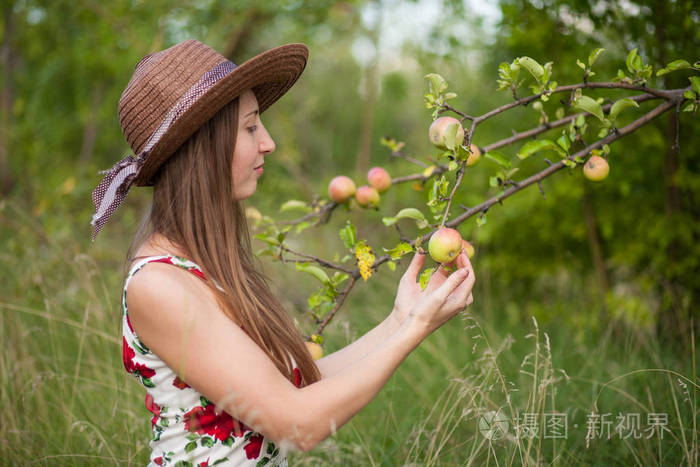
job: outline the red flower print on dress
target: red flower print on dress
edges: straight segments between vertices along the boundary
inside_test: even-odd
[[[249,437],[249,443],[244,446],[245,453],[248,459],[253,459],[258,458],[260,452],[263,439],[263,435],[257,434]]]
[[[208,467],[209,459],[208,457],[207,460],[198,464],[198,467]]]
[[[223,442],[232,437],[241,437],[248,431],[252,430],[242,422],[230,416],[227,412],[223,411],[217,416],[214,404],[209,404],[205,407],[199,406],[194,408],[184,415],[185,425],[186,430],[200,434],[205,434],[213,436],[218,440]]]
[[[127,313],[126,317],[126,321],[129,328],[132,333],[134,333],[134,331],[128,315]]]
[[[163,465],[163,458],[164,457],[160,456],[154,459],[154,463],[158,465]]]
[[[152,427],[156,425],[161,412],[161,407],[156,404],[153,398],[150,393],[147,393],[145,399],[145,405],[147,409],[154,415],[151,421]]]
[[[186,430],[200,434],[214,435],[215,430],[218,417],[215,413],[215,409],[214,404],[210,404],[205,407],[199,406],[195,407],[184,415],[185,425]]]
[[[179,389],[183,390],[191,387],[177,376],[176,376],[171,384]]]
[[[124,336],[123,338],[123,362],[126,369],[128,373],[134,373],[144,378],[150,378],[155,375],[155,371],[147,367],[146,365],[132,362],[135,356],[135,352],[128,344]]]

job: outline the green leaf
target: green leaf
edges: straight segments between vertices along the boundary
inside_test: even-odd
[[[568,137],[564,134],[562,134],[557,140],[557,144],[568,153],[569,149],[570,149],[571,143]]]
[[[683,95],[684,95],[685,98],[691,100],[695,100],[697,99],[697,95],[694,91],[690,90],[686,90]]]
[[[207,436],[203,436],[200,440],[200,442],[201,446],[206,447],[213,447],[215,443],[215,440],[211,437]]]
[[[580,68],[584,70],[586,69],[586,65],[578,59],[577,58],[576,63]]]
[[[395,248],[389,249],[383,248],[384,252],[389,254],[392,259],[398,259],[404,255],[413,251],[414,251],[413,247],[409,243],[405,242],[400,242]]]
[[[425,217],[422,212],[415,208],[406,208],[399,211],[396,216],[392,217],[386,217],[381,220],[386,226],[390,226],[396,223],[399,219],[410,218],[416,220],[418,227],[422,229],[427,227],[428,223]]]
[[[267,235],[267,233],[262,233],[254,236],[254,238],[259,239],[270,245],[272,245],[276,246],[280,244],[279,240],[277,238],[270,236]]]
[[[192,451],[197,448],[197,443],[194,441],[190,441],[185,447],[185,452],[189,452],[188,453]]]
[[[545,150],[552,150],[556,152],[563,157],[566,157],[566,152],[560,147],[556,144],[550,140],[543,139],[541,140],[536,140],[527,142],[520,150],[516,156],[522,160],[523,160],[540,151]]]
[[[347,249],[353,249],[357,241],[357,232],[355,227],[348,219],[346,222],[346,226],[340,230],[340,237]]]
[[[690,112],[694,111],[695,104],[693,103],[695,102],[689,102],[683,107],[682,111],[685,112]]]
[[[419,281],[421,289],[424,290],[428,283],[433,273],[436,269],[434,266],[433,268],[429,268],[422,271],[419,277]]]
[[[499,165],[506,168],[511,168],[511,163],[508,156],[503,153],[498,151],[493,150],[486,153],[484,157],[489,159],[495,162]]]
[[[296,270],[306,272],[312,275],[324,284],[330,283],[330,280],[325,271],[318,267],[311,265],[307,263],[302,263],[296,262]]]
[[[387,264],[387,266],[392,272],[396,270],[396,265],[394,261],[388,261]]]
[[[589,67],[592,67],[595,62],[599,56],[605,49],[603,48],[595,48],[591,53],[588,58],[588,61]]]
[[[489,179],[489,185],[492,187],[498,187],[499,185],[499,180],[497,176],[491,176]]]
[[[441,75],[433,73],[431,73],[424,76],[429,80],[432,93],[439,94],[443,93],[447,88],[447,83]]]
[[[296,200],[289,200],[283,204],[280,208],[280,212],[283,212],[293,210],[301,210],[308,213],[312,210],[304,201]]]
[[[331,282],[333,286],[337,286],[349,278],[349,276],[347,273],[335,272],[332,278],[331,277]]]
[[[696,92],[696,94],[700,95],[700,77],[694,76],[690,77],[689,78],[691,85],[692,89]]]
[[[454,151],[456,145],[461,143],[461,141],[457,141],[457,135],[460,125],[457,123],[450,123],[445,130],[444,141],[447,148]]]
[[[637,103],[631,99],[627,98],[622,98],[614,103],[611,108],[609,114],[609,120],[614,121],[620,112],[626,108],[631,107],[639,107]]]
[[[641,60],[637,53],[637,49],[635,47],[628,55],[626,61],[626,65],[629,72],[634,74],[636,70],[637,71],[641,71]]]
[[[665,66],[667,67],[658,70],[656,76],[661,76],[670,72],[683,69],[688,69],[692,68],[691,64],[685,60],[675,60]]]
[[[593,99],[587,96],[581,95],[574,103],[574,107],[581,110],[585,111],[593,115],[598,118],[601,122],[605,123],[605,118],[602,111],[601,106]]]
[[[482,214],[476,218],[476,222],[479,227],[483,225],[487,222],[487,219],[485,214]]]
[[[307,228],[313,225],[311,222],[305,221],[303,221],[301,222],[295,226],[295,231],[297,234],[301,232]]]
[[[544,78],[545,71],[544,67],[535,60],[526,56],[517,58],[517,64],[522,67],[526,69],[537,81],[541,83],[545,81]]]

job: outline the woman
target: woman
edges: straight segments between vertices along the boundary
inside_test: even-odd
[[[237,66],[197,40],[190,40],[142,58],[118,104],[121,127],[136,156],[128,156],[111,168],[93,194],[96,211],[92,221],[96,234],[125,197],[131,185],[153,186],[153,200],[128,253],[129,269],[122,294],[124,367],[146,387],[146,407],[152,414],[151,465],[233,465],[287,465],[285,453],[289,448],[307,451],[332,434],[372,400],[405,357],[426,337],[470,303],[475,274],[464,252],[457,258],[458,271],[448,275],[442,267],[423,292],[415,281],[425,258],[417,253],[400,282],[393,310],[381,324],[347,347],[314,362],[292,320],[271,292],[264,275],[255,268],[242,201],[254,194],[266,157],[276,148],[259,115],[292,86],[305,67],[308,51],[302,44],[289,44],[269,50]]]

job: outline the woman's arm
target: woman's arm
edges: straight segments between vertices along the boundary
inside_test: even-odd
[[[362,357],[331,376],[299,389],[280,373],[272,361],[244,331],[223,314],[211,292],[201,280],[185,271],[160,263],[149,263],[130,281],[127,298],[131,322],[141,341],[194,388],[229,414],[275,442],[307,451],[332,434],[372,400],[407,355],[429,334],[464,305],[473,281],[455,274],[414,308],[398,329]]]
[[[316,363],[320,371],[323,378],[327,378],[346,368],[365,356],[371,351],[384,342],[397,331],[400,326],[399,322],[393,311],[384,320],[357,340],[342,348],[317,360]]]

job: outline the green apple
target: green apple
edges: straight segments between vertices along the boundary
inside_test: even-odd
[[[459,232],[455,229],[443,227],[434,233],[429,240],[428,251],[432,259],[439,263],[448,263],[454,260],[458,256],[462,249],[462,238]]]
[[[429,128],[429,138],[432,144],[441,149],[447,149],[445,142],[445,135],[447,130],[450,125],[454,124],[458,125],[455,144],[460,145],[463,141],[465,134],[464,130],[459,120],[453,117],[447,116],[442,116],[433,121]]]
[[[609,166],[606,160],[600,156],[594,155],[589,158],[584,165],[583,172],[586,178],[592,181],[599,181],[604,179],[608,176],[609,170]]]

